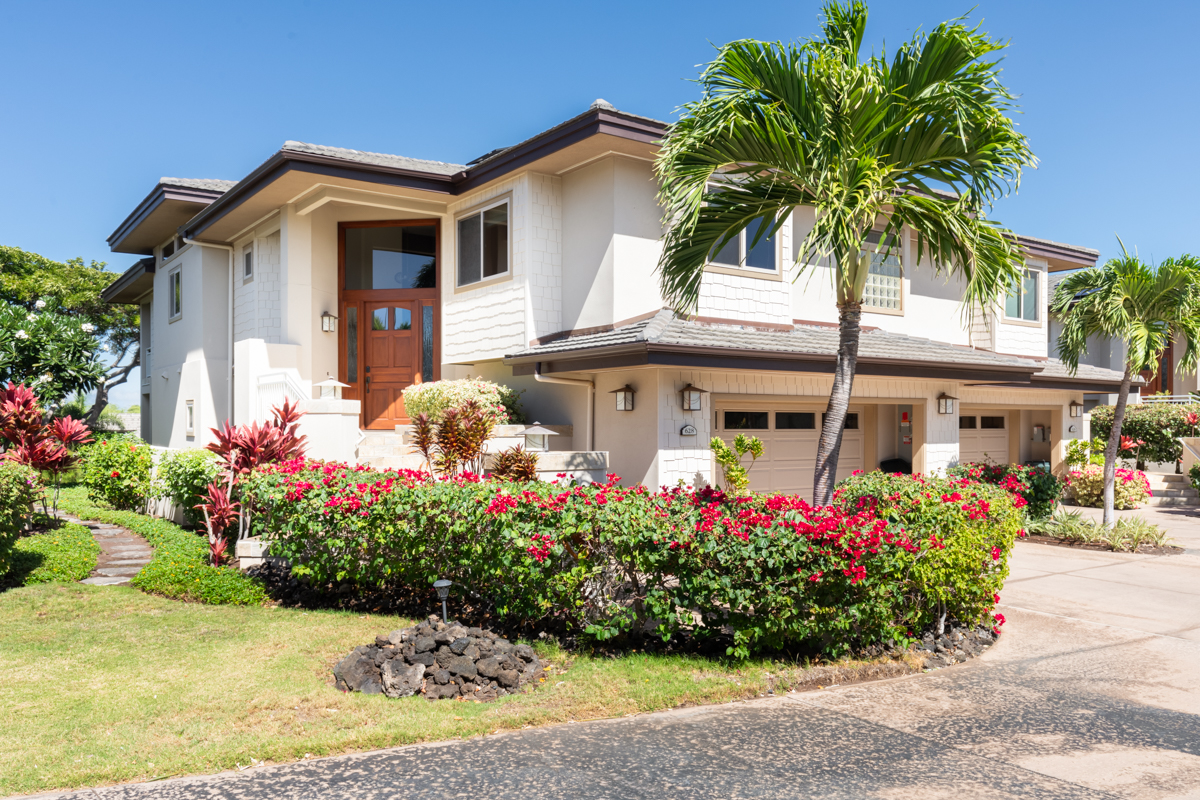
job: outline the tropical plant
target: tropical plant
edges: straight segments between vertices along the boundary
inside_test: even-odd
[[[27,386],[10,383],[0,393],[0,437],[8,443],[3,459],[23,464],[43,473],[50,473],[53,480],[52,509],[57,512],[62,473],[73,469],[79,462],[79,456],[73,448],[92,442],[91,434],[83,423],[69,416],[55,419],[48,425],[44,423],[45,416],[34,393]],[[43,510],[47,510],[46,497],[42,495]]]
[[[197,508],[211,483],[217,480],[220,469],[216,454],[206,449],[189,448],[177,450],[169,450],[162,455],[157,465],[155,489],[157,496],[165,497],[184,510],[184,519],[190,524],[197,524],[202,517]]]
[[[445,380],[414,384],[404,389],[403,394],[406,413],[413,419],[423,413],[433,422],[440,422],[444,413],[449,409],[462,407],[472,401],[498,425],[524,423],[525,418],[519,399],[524,390],[517,390],[480,378],[473,379]]]
[[[670,224],[659,266],[663,296],[681,313],[695,310],[707,261],[745,230],[754,243],[779,232],[799,206],[815,208],[815,225],[796,247],[796,279],[831,260],[839,320],[839,343],[832,390],[817,449],[814,503],[830,503],[857,359],[864,288],[874,255],[892,253],[904,229],[915,236],[915,264],[931,264],[934,271],[960,277],[964,284],[964,314],[994,304],[1021,274],[1023,260],[1012,235],[984,214],[994,199],[1018,184],[1022,168],[1036,163],[1025,138],[1012,123],[1013,95],[1000,83],[997,54],[1005,45],[954,19],[901,45],[894,55],[860,56],[868,9],[859,1],[824,7],[823,36],[796,45],[742,40],[725,45],[701,74],[702,99],[686,104],[659,154],[660,199]],[[882,223],[878,246],[867,244],[869,235]]]
[[[153,457],[150,446],[136,436],[122,435],[106,439],[102,439],[84,449],[81,453],[83,464],[83,480],[88,490],[88,497],[94,501],[104,501],[117,510],[142,510],[152,494],[152,479]]]
[[[54,302],[43,303],[30,312],[22,307],[0,303],[0,382],[28,383],[45,403],[56,404],[76,391],[87,392],[97,387],[104,378],[106,368],[99,358],[100,346],[93,324],[61,311]]]
[[[489,473],[493,478],[515,482],[528,482],[537,480],[537,474],[538,456],[536,452],[524,450],[520,445],[500,450],[493,458]]]
[[[434,421],[425,413],[418,414],[413,420],[413,448],[424,457],[431,472],[445,476],[451,476],[463,471],[477,475],[483,474],[485,457],[484,447],[495,426],[495,417],[473,398],[461,406],[444,410],[439,421]]]
[[[1194,425],[1188,419],[1197,416],[1200,406],[1192,404],[1145,403],[1127,405],[1121,428],[1121,437],[1144,442],[1137,449],[1138,468],[1143,470],[1146,462],[1169,463],[1178,461],[1183,455],[1181,438],[1194,435]],[[1105,440],[1111,433],[1115,412],[1115,406],[1099,406],[1091,411],[1091,429],[1094,436]],[[1101,455],[1104,451],[1104,442],[1094,452]],[[1128,453],[1119,449],[1119,457],[1129,457]]]
[[[1189,255],[1168,259],[1154,267],[1131,255],[1121,242],[1121,255],[1107,261],[1103,266],[1072,272],[1058,285],[1051,308],[1063,324],[1058,340],[1058,354],[1073,375],[1078,369],[1080,357],[1087,352],[1089,338],[1095,337],[1125,342],[1126,350],[1125,367],[1104,453],[1103,524],[1110,527],[1115,523],[1114,506],[1116,472],[1129,391],[1134,376],[1144,370],[1156,371],[1167,347],[1178,338],[1186,345],[1177,365],[1180,371],[1196,370],[1200,332],[1200,261]]]
[[[12,547],[21,533],[27,529],[31,516],[32,507],[35,500],[42,492],[39,474],[29,467],[14,461],[0,460],[0,577],[6,575],[12,567]]]
[[[732,448],[718,437],[713,437],[710,443],[710,448],[722,472],[724,490],[734,496],[744,496],[749,488],[749,470],[763,453],[763,445],[760,439],[739,433],[735,437]],[[751,460],[749,466],[742,465],[745,455],[751,455]]]

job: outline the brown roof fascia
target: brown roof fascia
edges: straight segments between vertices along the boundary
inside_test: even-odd
[[[174,200],[208,206],[222,196],[222,192],[189,187],[158,184],[106,240],[111,249],[117,247],[123,239],[165,201]]]
[[[137,284],[145,277],[154,275],[156,268],[155,258],[151,256],[137,261],[109,285],[102,290],[100,294],[101,299],[107,303],[124,303],[131,302],[115,299],[120,295]],[[150,290],[150,286],[146,286],[140,294]],[[152,277],[150,282],[152,286]]]
[[[319,154],[280,150],[180,229],[180,234],[191,239],[198,236],[221,217],[238,207],[262,187],[280,177],[290,169],[330,177],[340,177],[451,195],[461,194],[595,134],[608,134],[636,141],[652,143],[661,139],[667,129],[666,125],[604,109],[593,109],[452,176],[357,162]]]
[[[1100,254],[1061,245],[1057,243],[1031,239],[1017,235],[1017,243],[1026,254],[1038,258],[1051,259],[1068,262],[1083,267],[1094,267]]]

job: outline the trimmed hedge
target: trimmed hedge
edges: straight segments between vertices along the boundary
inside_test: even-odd
[[[904,642],[946,616],[968,623],[984,622],[1007,572],[1006,557],[1024,519],[1012,497],[1000,488],[966,480],[874,475],[850,479],[839,489],[835,506],[814,508],[798,497],[781,495],[733,497],[712,489],[659,491],[617,486],[615,475],[604,485],[566,487],[544,483],[483,482],[471,475],[438,481],[423,473],[379,471],[315,462],[294,461],[256,471],[243,485],[244,497],[254,505],[254,529],[272,539],[271,553],[291,560],[294,574],[319,584],[348,583],[364,586],[427,586],[441,576],[492,604],[501,617],[555,624],[602,639],[649,630],[665,640],[686,634],[703,640],[733,630],[732,655],[795,648],[838,653],[880,642]]]
[[[12,551],[12,566],[5,582],[15,585],[30,585],[55,582],[77,582],[87,577],[95,567],[101,550],[89,529],[80,525],[67,523],[54,530],[23,537],[17,540]]]
[[[132,581],[132,585],[147,592],[175,599],[213,604],[256,605],[267,601],[267,596],[261,584],[233,567],[213,567],[208,564],[208,543],[206,537],[189,532],[170,522],[135,512],[116,510],[98,505],[89,500],[81,488],[71,487],[63,490],[59,508],[82,519],[93,520],[119,525],[145,538],[154,548],[153,558]]]
[[[219,467],[216,454],[206,449],[188,448],[180,450],[167,450],[161,457],[157,466],[154,493],[158,496],[167,498],[182,509],[185,521],[194,527],[203,521],[202,513],[195,508],[206,495],[208,484],[218,479]]]
[[[1182,458],[1182,445],[1178,438],[1195,435],[1195,427],[1187,423],[1187,416],[1191,413],[1200,414],[1200,404],[1177,405],[1173,404],[1146,403],[1127,405],[1120,435],[1145,442],[1135,451],[1139,468],[1146,463],[1172,463]],[[1091,431],[1093,437],[1098,437],[1107,445],[1115,414],[1114,406],[1100,406],[1091,411]],[[1134,453],[1120,453],[1119,457],[1133,457]]]
[[[141,439],[132,435],[123,435],[102,440],[81,450],[83,480],[88,489],[88,498],[94,502],[103,502],[114,508],[124,510],[143,509],[152,492],[151,477],[153,458],[151,448]]]
[[[1137,508],[1152,496],[1150,485],[1144,472],[1117,467],[1114,483],[1114,509],[1130,509]],[[1088,465],[1084,469],[1069,472],[1066,482],[1070,493],[1077,503],[1085,506],[1102,507],[1104,487],[1103,465]]]

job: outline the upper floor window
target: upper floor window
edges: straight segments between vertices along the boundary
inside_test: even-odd
[[[1022,276],[1010,285],[1010,291],[1005,300],[1005,314],[1006,318],[1035,322],[1039,321],[1039,285],[1038,271],[1030,269],[1025,269]]]
[[[459,219],[457,225],[458,286],[466,286],[509,274],[510,269],[509,258],[509,202],[505,200]]]
[[[183,305],[182,290],[182,272],[181,268],[177,268],[168,273],[168,319],[172,321],[181,317]]]
[[[254,274],[254,267],[253,244],[246,246],[243,253],[243,279],[247,281],[252,279]]]
[[[884,240],[882,231],[871,231],[864,242],[864,252],[870,253],[871,260],[864,288],[863,305],[868,308],[899,313],[903,311],[903,270],[899,239],[893,235]]]
[[[173,239],[161,248],[161,260],[165,262],[169,258],[174,255],[176,249],[175,240]]]
[[[769,235],[764,231],[760,238],[759,233],[767,223],[761,220],[754,220],[734,238],[729,241],[718,251],[711,256],[710,264],[727,267],[744,267],[773,272],[777,270],[777,253],[775,236]]]

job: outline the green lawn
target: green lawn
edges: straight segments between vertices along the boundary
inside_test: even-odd
[[[217,772],[258,761],[276,762],[414,742],[469,736],[530,725],[621,715],[688,704],[717,702],[764,692],[767,662],[754,662],[737,669],[699,658],[630,655],[614,659],[541,650],[553,663],[552,678],[535,692],[486,704],[343,694],[334,688],[330,671],[339,656],[408,621],[392,617],[335,612],[184,603],[146,594],[127,586],[98,587],[76,584],[46,584],[0,592],[0,742],[0,795],[96,785],[181,774]]]
[[[13,565],[8,574],[0,577],[0,586],[15,586],[54,582],[75,582],[87,577],[96,566],[100,548],[87,528],[74,524],[61,524],[51,530],[22,537],[16,541],[13,547]]]

